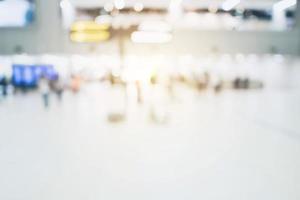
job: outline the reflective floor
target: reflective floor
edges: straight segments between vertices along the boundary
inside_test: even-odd
[[[52,95],[49,109],[43,109],[41,97],[38,93],[14,96],[0,102],[0,199],[7,200],[80,200],[85,199],[94,200],[98,199],[113,200],[119,199],[142,200],[162,200],[171,199],[175,200],[192,199],[264,200],[268,199],[277,200],[300,200],[300,85],[296,84],[296,73],[285,78],[280,87],[268,87],[263,90],[237,91],[226,90],[218,94],[211,92],[197,92],[183,87],[177,86],[174,99],[165,99],[156,101],[155,106],[166,114],[166,123],[162,124],[152,122],[149,116],[150,105],[128,104],[126,121],[119,123],[108,123],[107,114],[115,109],[122,110],[121,92],[112,91],[107,85],[93,84],[85,86],[82,92],[76,95],[67,92],[61,103]],[[112,98],[119,94],[120,98]]]

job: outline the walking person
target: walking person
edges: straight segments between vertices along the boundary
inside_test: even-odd
[[[49,99],[50,91],[49,82],[47,78],[43,75],[40,79],[39,84],[39,88],[42,95],[43,103],[45,108],[48,108],[49,106]]]
[[[57,76],[58,77],[54,80],[53,85],[53,89],[59,101],[62,101],[62,97],[64,90],[64,85],[63,81],[61,77]]]
[[[4,76],[1,81],[2,89],[2,96],[5,98],[7,96],[8,92],[8,85],[9,83],[7,78],[5,77],[7,76]]]

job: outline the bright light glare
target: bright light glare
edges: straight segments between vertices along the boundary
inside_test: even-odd
[[[134,6],[134,10],[137,12],[141,12],[143,10],[144,6],[142,3],[136,3]]]
[[[87,43],[100,42],[108,40],[110,36],[109,32],[103,31],[102,32],[92,33],[78,32],[74,32],[70,34],[70,37],[71,41],[81,43]]]
[[[114,7],[115,5],[116,9],[120,10],[124,8],[125,6],[125,1],[123,0],[115,0],[114,3]]]
[[[279,2],[274,4],[273,9],[276,10],[284,10],[288,8],[296,5],[297,4],[297,0],[283,0]]]
[[[222,5],[222,9],[226,11],[229,11],[235,7],[240,3],[240,0],[226,0]]]
[[[26,19],[26,13],[29,11],[30,7],[30,3],[27,1],[14,0],[6,1],[2,1],[0,0],[0,27],[14,27],[25,26],[28,22]]]
[[[166,32],[170,32],[172,29],[170,25],[163,21],[157,21],[159,20],[154,21],[154,20],[152,21],[145,21],[140,24],[138,28],[138,30],[143,31],[153,31]]]
[[[114,4],[110,2],[106,2],[108,3],[105,3],[104,8],[105,11],[107,12],[111,12],[114,8]]]
[[[110,29],[108,24],[99,24],[93,21],[77,21],[73,23],[71,27],[71,31],[75,32],[79,32],[94,31],[101,31]]]
[[[67,29],[69,28],[74,20],[75,16],[75,10],[73,6],[69,0],[63,0],[60,2],[60,6],[62,11],[62,20],[64,28]]]
[[[139,31],[135,31],[137,32],[133,32],[131,36],[131,40],[135,43],[141,43],[154,44],[167,43],[171,41],[172,40],[172,36],[170,33],[156,32],[151,32]]]
[[[96,16],[95,22],[100,25],[109,26],[112,24],[112,19],[111,15],[101,15],[97,17]]]
[[[178,20],[183,13],[182,5],[182,1],[184,0],[170,0],[170,4],[168,10],[169,14],[169,18],[171,21],[172,22],[176,22],[177,18]]]
[[[63,9],[65,9],[65,8],[70,6],[71,5],[70,1],[66,0],[62,0],[60,3],[60,7]]]

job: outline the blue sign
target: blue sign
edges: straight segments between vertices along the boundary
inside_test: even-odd
[[[58,75],[58,73],[57,73],[52,65],[31,65],[17,64],[12,65],[13,69],[12,82],[14,86],[27,87],[36,87],[38,84],[39,79],[43,76],[47,78],[49,80],[53,80],[57,79]]]

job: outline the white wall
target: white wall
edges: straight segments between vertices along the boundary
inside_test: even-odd
[[[129,41],[126,42],[126,51],[139,54],[144,54],[158,52],[170,54],[189,53],[195,54],[208,53],[214,51],[229,53],[235,53],[239,52],[248,53],[270,53],[272,48],[277,50],[277,52],[285,54],[300,54],[300,30],[298,27],[296,30],[287,32],[273,32],[269,31],[253,32],[219,31],[200,31],[182,30],[174,33],[174,39],[171,44],[159,46],[146,46],[133,44]],[[67,35],[61,27],[59,0],[36,0],[37,4],[37,8],[36,19],[34,23],[28,27],[23,29],[18,28],[0,29],[0,54],[10,54],[15,53],[16,46],[21,46],[24,51],[31,54],[48,53],[88,53],[95,48],[97,53],[106,53],[117,52],[117,42],[114,40],[98,45],[76,44],[72,44],[69,40]],[[297,26],[300,27],[300,22]]]

